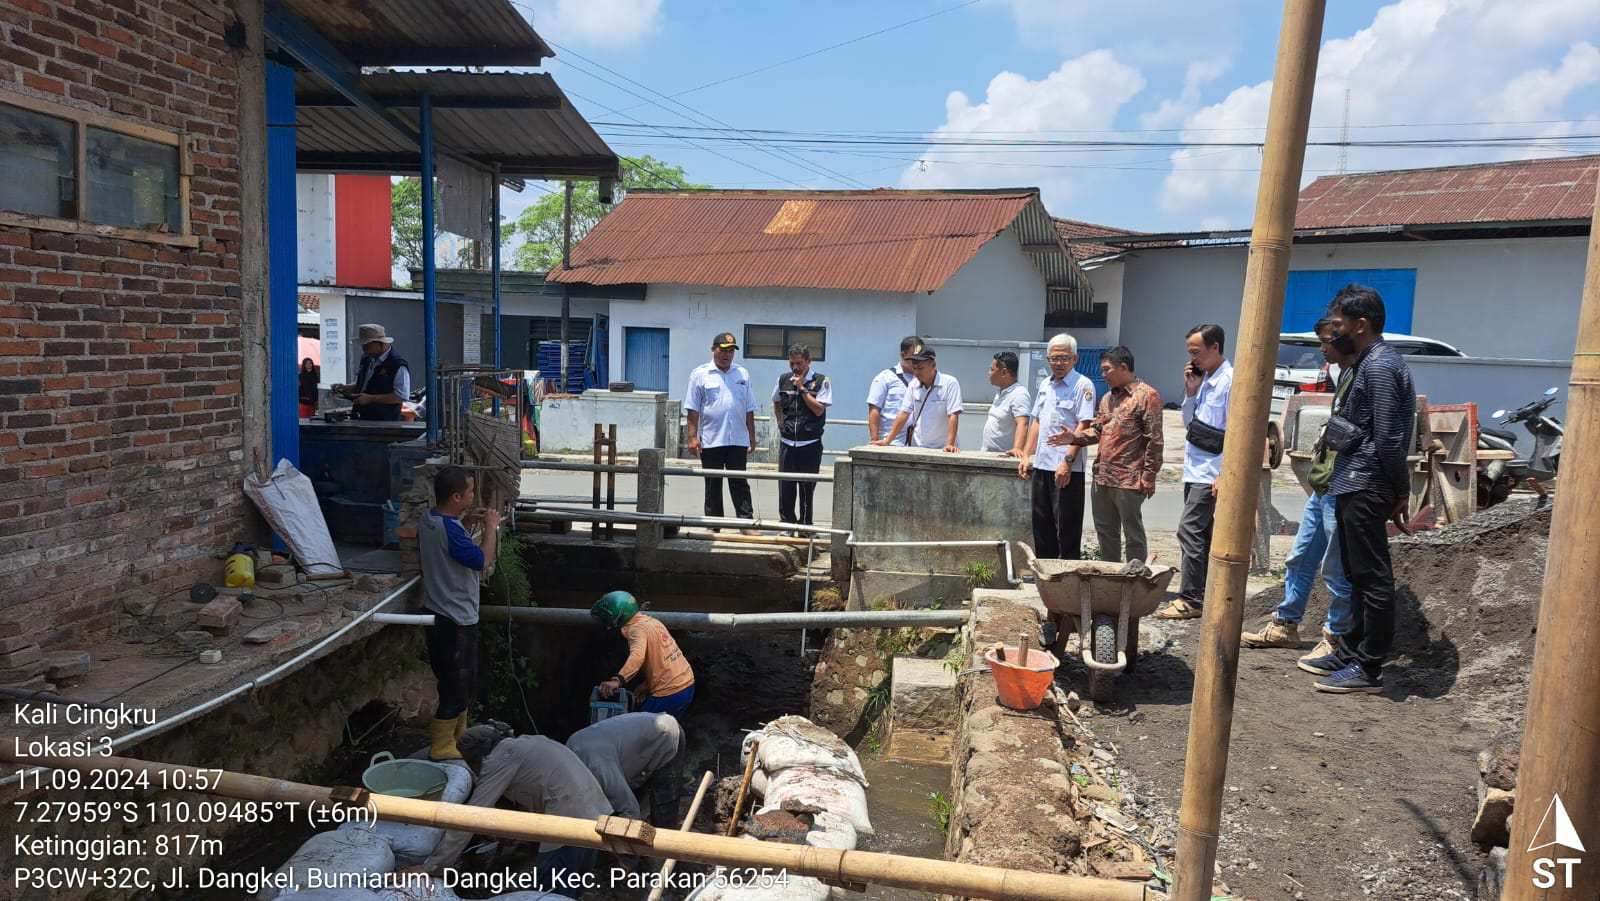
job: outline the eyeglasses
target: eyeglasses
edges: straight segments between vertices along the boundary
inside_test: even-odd
[[[1061,363],[1072,362],[1076,357],[1069,355],[1051,355],[1047,357],[1047,361],[1054,363]]]

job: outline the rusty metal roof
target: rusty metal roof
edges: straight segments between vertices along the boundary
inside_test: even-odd
[[[1593,215],[1600,155],[1318,177],[1300,193],[1295,225],[1297,229],[1471,224],[1588,222]]]
[[[667,283],[746,287],[788,287],[895,292],[928,292],[940,288],[987,243],[1013,225],[1022,248],[1045,278],[1048,312],[1091,309],[1091,289],[1033,188],[984,191],[879,191],[632,191],[573,248],[571,269],[551,271],[549,281],[601,285]]]
[[[1138,236],[1146,233],[1071,219],[1055,218],[1054,222],[1063,239],[1067,242],[1074,259],[1081,263],[1088,260],[1128,252],[1126,247],[1100,243],[1093,239]]]
[[[435,141],[441,151],[488,166],[498,163],[505,178],[617,178],[619,159],[570,103],[550,75],[531,73],[477,73],[454,71],[372,73],[360,76],[361,89],[414,129],[418,126],[417,99],[424,91],[436,99],[433,117]],[[366,112],[344,102],[322,78],[309,71],[296,72],[296,132],[297,166],[300,171],[415,173],[421,168],[418,149],[375,122]]]
[[[270,0],[311,27],[349,60],[360,66],[539,66],[542,60],[555,54],[525,19],[507,0]]]

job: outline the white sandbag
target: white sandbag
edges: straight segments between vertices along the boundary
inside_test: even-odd
[[[805,838],[805,844],[815,847],[842,850],[855,850],[858,839],[857,831],[848,817],[828,811],[815,815],[813,825]]]
[[[551,892],[533,891],[519,891],[511,893],[493,896],[487,901],[573,901],[569,897]]]
[[[844,741],[830,731],[816,725],[804,717],[789,715],[775,720],[745,738],[741,751],[741,763],[748,759],[751,743],[759,741],[758,765],[769,774],[788,767],[805,766],[831,770],[844,774],[866,786],[867,781],[857,755]]]
[[[341,830],[359,829],[375,833],[387,839],[394,854],[397,869],[422,864],[433,852],[443,838],[445,830],[434,827],[378,820],[370,823],[347,823],[341,826]],[[463,760],[436,761],[446,767],[448,781],[440,801],[448,803],[464,803],[470,797],[473,786],[472,772]]]
[[[378,890],[376,894],[383,901],[460,901],[459,897],[453,890],[437,879],[431,879],[420,885],[412,885],[408,882],[403,886],[395,886]]]
[[[274,531],[282,538],[298,562],[311,575],[339,574],[344,571],[330,536],[311,481],[286,459],[281,459],[269,479],[263,481],[255,471],[247,476],[244,483],[244,492],[255,504]]]
[[[686,901],[824,901],[829,895],[829,887],[814,877],[802,876],[776,870],[769,879],[756,879],[747,884],[732,884],[724,879],[725,870],[719,869],[716,875],[689,894]]]
[[[873,835],[864,789],[860,783],[835,771],[806,766],[792,766],[777,771],[769,776],[760,814],[782,809],[786,803],[793,802],[814,806],[839,815],[848,820],[858,833]]]
[[[338,874],[382,874],[395,870],[395,857],[386,838],[366,830],[337,830],[315,834],[306,841],[287,862],[278,868],[277,873],[288,873],[294,889],[306,888],[309,872],[318,871],[326,878]],[[256,896],[264,901],[292,896],[292,890],[272,886],[261,889]]]
[[[352,888],[325,888],[321,889],[307,889],[283,895],[284,898],[291,898],[295,901],[383,901],[382,896],[366,889]]]

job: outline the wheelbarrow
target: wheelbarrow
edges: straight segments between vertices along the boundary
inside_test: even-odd
[[[1134,670],[1137,656],[1139,620],[1157,610],[1176,571],[1165,565],[1145,566],[1140,574],[1127,572],[1124,563],[1054,559],[1038,559],[1029,545],[1019,542],[1035,578],[1042,602],[1059,629],[1052,651],[1061,655],[1068,633],[1079,633],[1081,658],[1090,672],[1089,695],[1096,702],[1109,702],[1117,673]]]

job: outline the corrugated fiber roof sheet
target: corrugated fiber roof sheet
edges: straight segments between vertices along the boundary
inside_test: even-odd
[[[1295,224],[1297,229],[1337,228],[1370,226],[1540,222],[1590,219],[1593,214],[1600,155],[1423,169],[1326,176],[1319,178],[1300,192]]]
[[[310,25],[351,62],[362,66],[495,65],[536,67],[554,54],[519,11],[504,0],[278,0],[274,0],[296,18]]]
[[[549,281],[602,285],[638,283],[704,284],[731,287],[790,287],[920,293],[938,289],[985,244],[1016,222],[1020,242],[1043,274],[1052,294],[1051,305],[1088,308],[1087,286],[1033,189],[984,191],[835,191],[779,192],[738,191],[630,192],[572,251],[572,269],[551,271]]]

